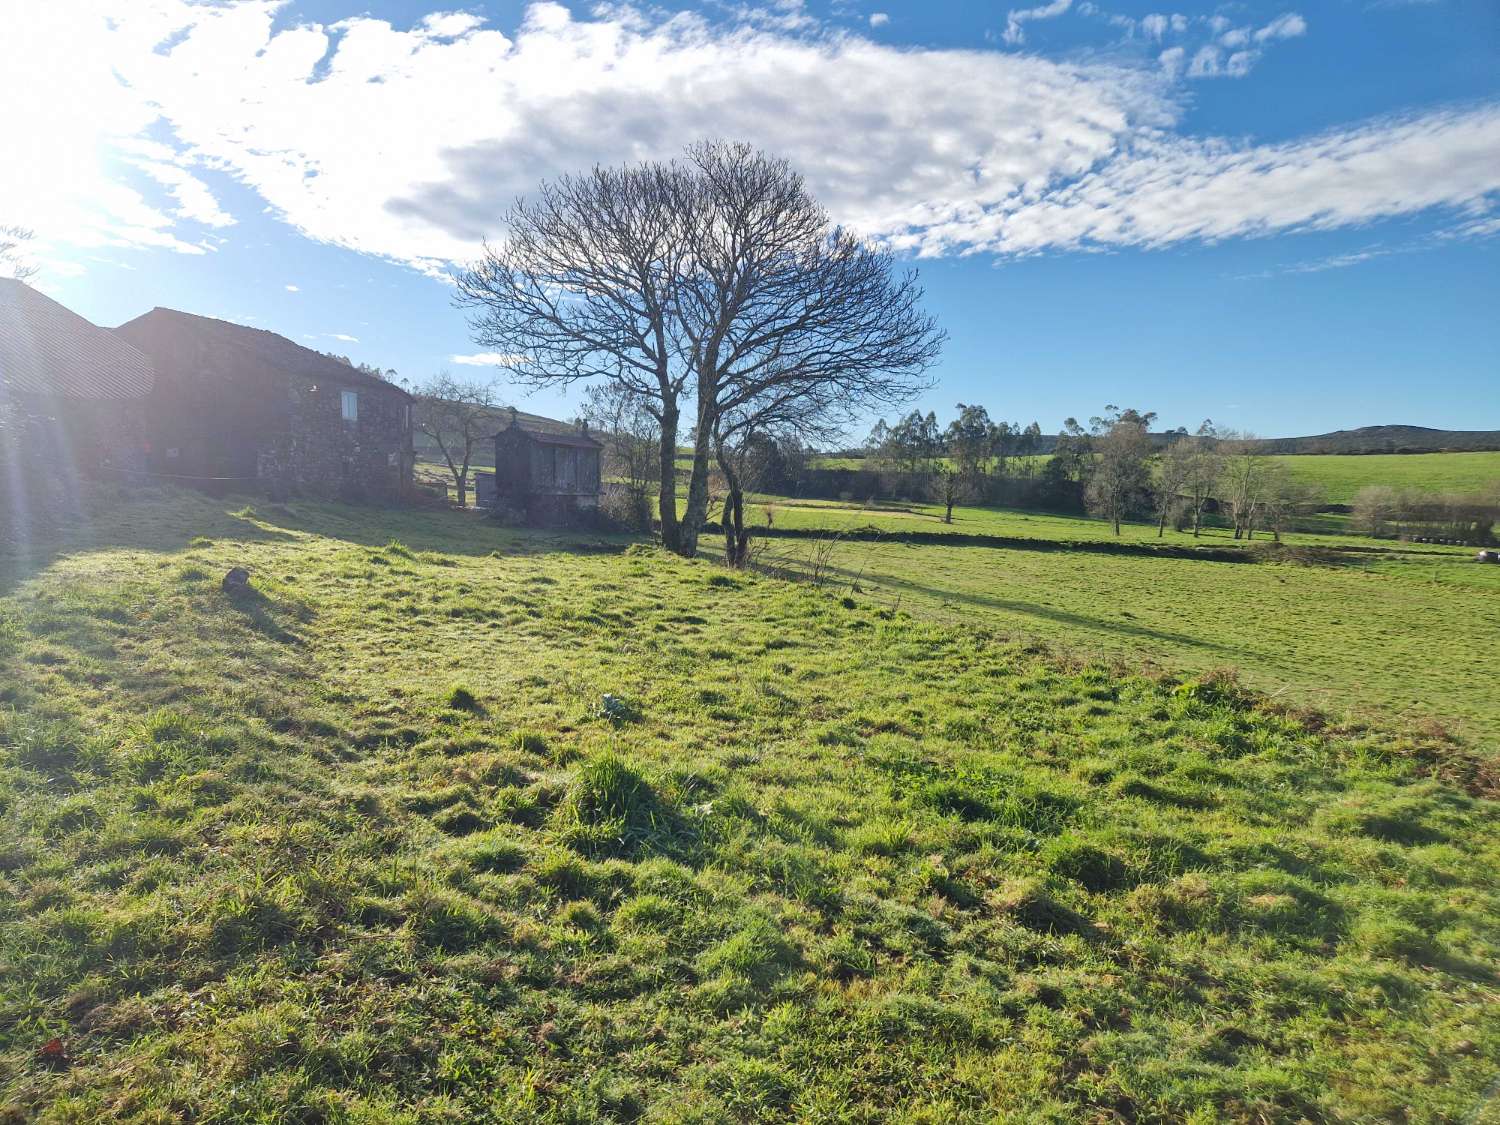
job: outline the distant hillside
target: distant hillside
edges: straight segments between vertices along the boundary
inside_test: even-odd
[[[1490,451],[1500,450],[1500,430],[1461,431],[1402,425],[1378,425],[1311,436],[1267,439],[1262,443],[1265,452],[1277,454],[1375,454]]]

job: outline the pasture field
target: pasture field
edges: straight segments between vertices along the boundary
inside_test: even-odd
[[[1474,494],[1500,485],[1500,451],[1439,453],[1348,455],[1285,455],[1274,457],[1298,477],[1316,482],[1323,488],[1327,503],[1347,505],[1362,487],[1380,485],[1417,492]]]
[[[1240,563],[1044,548],[1056,544],[1117,542],[1107,522],[1073,517],[982,509],[957,509],[953,525],[941,523],[941,509],[919,506],[850,507],[831,503],[771,500],[773,526],[787,530],[878,528],[893,535],[890,541],[837,543],[827,564],[830,580],[927,619],[978,624],[1021,638],[1051,639],[1105,656],[1150,657],[1171,667],[1198,670],[1232,666],[1252,685],[1307,705],[1405,721],[1444,721],[1500,755],[1500,708],[1490,667],[1500,626],[1500,567],[1476,565],[1470,548],[1376,542],[1354,536],[1288,535],[1285,553],[1258,537],[1251,557],[1272,561]],[[1199,539],[1170,531],[1159,541],[1154,525],[1126,524],[1118,541],[1127,546],[1235,546],[1227,531],[1211,528]],[[1040,541],[1036,550],[902,542],[896,536],[908,532],[993,535]],[[764,561],[794,573],[806,574],[818,545],[806,539],[771,539]],[[763,525],[764,504],[751,508],[750,516]]]
[[[1482,1120],[1500,1051],[1500,832],[1493,766],[1434,732],[1333,727],[1213,676],[1168,675],[1005,640],[975,611],[960,629],[918,618],[870,596],[734,573],[634,544],[502,531],[464,514],[230,503],[168,492],[102,507],[93,522],[0,568],[0,1115],[46,1121],[1117,1121]],[[233,564],[251,569],[253,591],[227,596],[218,578]]]
[[[1340,454],[1301,455],[1276,455],[1270,459],[1283,463],[1293,474],[1321,485],[1328,504],[1348,505],[1359,490],[1368,485],[1382,485],[1421,492],[1473,494],[1500,483],[1500,451],[1439,453],[1350,455]],[[812,459],[816,468],[863,469],[865,460],[855,457],[822,457]],[[1049,455],[1011,461],[1031,460],[1039,470]]]

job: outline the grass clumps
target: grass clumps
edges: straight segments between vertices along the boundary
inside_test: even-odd
[[[1473,1112],[1500,1056],[1500,831],[1485,766],[1455,740],[1318,724],[1238,689],[1178,692],[1179,679],[1069,658],[983,632],[841,608],[838,593],[741,575],[709,590],[713,567],[645,547],[613,556],[439,512],[378,512],[309,503],[277,526],[229,518],[223,503],[179,496],[103,510],[81,540],[0,574],[0,617],[15,623],[0,677],[0,1120],[854,1120],[1449,1121]],[[186,536],[200,531],[265,580],[268,614],[290,637],[179,574]],[[600,722],[594,704],[608,691],[639,707],[631,723]],[[484,701],[484,713],[446,705],[445,683]],[[482,603],[494,617],[452,616],[448,607]],[[67,1063],[38,1056],[56,1038]]]
[[[590,857],[635,855],[648,848],[667,850],[673,842],[677,819],[643,775],[614,753],[604,752],[582,762],[568,788],[567,795],[553,817],[553,824],[563,843]]]

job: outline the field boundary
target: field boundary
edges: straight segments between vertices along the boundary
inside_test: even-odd
[[[922,531],[889,531],[869,525],[835,531],[829,529],[757,527],[752,532],[757,536],[782,539],[813,539],[834,538],[855,542],[889,542],[919,545],[971,546],[1017,550],[1079,552],[1240,563],[1255,562],[1258,548],[1192,547],[1166,543],[1116,542],[1096,540],[1069,540],[991,535],[982,533]]]

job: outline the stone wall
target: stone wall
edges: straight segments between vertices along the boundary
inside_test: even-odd
[[[53,519],[77,509],[84,482],[97,479],[137,479],[145,466],[144,405],[141,401],[87,401],[27,397],[14,400],[0,400],[0,522],[11,536],[23,537],[29,530],[49,526]]]
[[[354,501],[394,502],[406,496],[412,477],[413,458],[409,425],[409,399],[396,388],[382,388],[363,383],[339,384],[333,381],[297,379],[290,385],[286,429],[263,440],[258,454],[257,474],[273,492]],[[358,395],[357,419],[349,422],[342,415],[342,392],[351,390]]]

